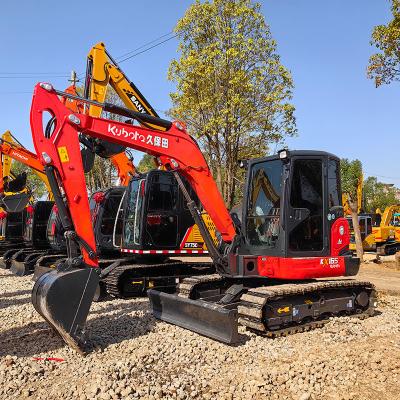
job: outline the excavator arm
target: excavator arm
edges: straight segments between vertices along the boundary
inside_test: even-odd
[[[232,220],[205,160],[197,144],[186,132],[181,124],[143,115],[117,106],[112,106],[113,110],[132,118],[146,119],[146,123],[154,123],[165,128],[164,132],[129,124],[71,112],[59,99],[57,95],[63,93],[55,91],[50,84],[38,84],[35,88],[30,115],[32,132],[35,148],[47,172],[55,171],[58,183],[64,191],[69,212],[76,234],[80,239],[80,243],[86,243],[81,249],[85,263],[93,267],[97,267],[97,259],[89,256],[88,248],[95,249],[95,240],[92,227],[79,145],[78,132],[88,136],[107,141],[148,153],[158,158],[160,164],[171,170],[177,171],[186,177],[213,221],[225,242],[231,242],[236,235]],[[47,134],[42,122],[44,112],[49,112],[56,122],[51,136]]]
[[[105,103],[108,83],[113,88],[128,109],[153,116],[158,117],[157,113],[145,98],[133,82],[130,81],[106,49],[104,43],[98,42],[90,51],[87,58],[87,66],[84,97],[101,103]],[[89,109],[89,115],[96,117],[101,117],[102,108],[96,105],[92,104]],[[153,129],[164,131],[166,130],[164,126],[158,125],[155,121],[149,126]]]
[[[2,160],[2,173],[0,177],[1,185],[2,183],[3,177],[8,176],[10,176],[11,170],[12,159],[8,156],[7,155],[3,155]],[[10,131],[8,129],[2,136],[2,140],[9,142],[13,142],[13,137]]]

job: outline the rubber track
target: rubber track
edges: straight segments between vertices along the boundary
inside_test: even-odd
[[[191,298],[193,292],[198,284],[206,283],[210,282],[215,283],[224,282],[224,278],[217,274],[211,275],[203,275],[195,276],[183,279],[179,284],[177,288],[177,293],[180,297]]]
[[[167,262],[155,264],[135,264],[121,265],[114,268],[107,276],[102,279],[106,286],[107,293],[118,298],[126,298],[122,292],[121,294],[119,287],[125,273],[133,273],[137,274],[138,278],[143,277],[151,278],[176,276],[176,273],[171,275],[170,271],[176,267],[182,266],[186,264],[180,260],[176,262]],[[190,266],[195,267],[202,266],[206,267],[211,265],[208,263],[191,263],[186,265],[188,268],[188,275],[190,275]],[[151,269],[160,267],[164,269],[163,274],[151,275]]]
[[[316,320],[291,326],[286,326],[270,332],[263,323],[263,308],[268,302],[280,299],[285,296],[302,295],[329,289],[338,289],[359,288],[364,287],[371,292],[369,308],[362,313],[349,315],[360,318],[366,318],[372,316],[374,313],[375,286],[370,282],[351,280],[334,280],[330,281],[318,281],[302,284],[286,284],[274,286],[268,286],[251,289],[246,293],[241,296],[241,303],[238,307],[238,323],[252,330],[272,338],[310,330],[321,327],[330,320],[327,319]]]
[[[370,304],[374,302],[375,294],[375,286],[370,282],[351,280],[333,280],[331,281],[316,281],[304,283],[283,284],[272,286],[263,286],[249,289],[240,299],[240,305],[238,305],[238,322],[249,329],[263,335],[273,338],[311,330],[324,326],[330,319],[326,319],[316,320],[279,329],[272,331],[267,331],[262,319],[263,317],[263,307],[270,301],[287,296],[309,294],[313,292],[323,290],[356,287],[365,287],[371,291]],[[197,285],[209,283],[222,283],[226,280],[218,274],[213,275],[197,276],[184,279],[178,286],[177,293],[180,297],[192,298]],[[365,312],[358,314],[348,315],[362,319],[367,318],[374,315],[374,308],[371,304]]]

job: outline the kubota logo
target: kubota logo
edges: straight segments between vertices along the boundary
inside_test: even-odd
[[[169,142],[168,138],[163,138],[159,136],[155,136],[151,134],[142,134],[136,131],[129,131],[124,128],[118,128],[116,125],[108,124],[108,133],[111,133],[113,136],[127,138],[131,139],[132,141],[141,142],[156,147],[169,148]]]

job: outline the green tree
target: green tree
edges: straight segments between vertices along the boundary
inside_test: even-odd
[[[357,208],[357,189],[359,181],[363,174],[362,169],[362,162],[356,159],[351,161],[347,159],[341,159],[341,173],[342,193],[347,196],[352,219],[355,239],[357,256],[363,261],[363,248],[358,219]]]
[[[116,169],[115,168],[110,160],[102,158],[96,155],[93,168],[85,176],[89,193],[92,193],[97,190],[110,187],[116,184],[118,178]],[[107,89],[106,101],[113,104],[122,105],[122,102],[116,92],[109,86]],[[107,112],[103,112],[101,117],[119,121],[123,121],[125,118],[118,115]],[[82,91],[84,89],[78,89]]]
[[[116,184],[117,180],[117,174],[116,170],[110,160],[106,159],[96,156],[93,167],[89,173],[85,174],[86,182],[89,194],[95,191],[100,189],[104,189],[112,186]]]
[[[204,1],[196,0],[176,26],[175,31],[180,39],[179,49],[180,58],[171,62],[168,76],[170,80],[175,82],[177,90],[171,94],[173,106],[169,113],[172,117],[181,119],[187,123],[189,132],[197,138],[227,205],[232,206],[235,200],[235,192],[238,182],[235,177],[239,176],[237,160],[262,156],[268,152],[271,143],[281,142],[287,135],[291,136],[296,133],[294,113],[294,108],[290,101],[292,97],[293,82],[290,73],[281,63],[269,27],[260,11],[260,4],[247,0],[212,0]]]
[[[144,173],[149,171],[152,169],[156,168],[157,166],[152,155],[146,154],[144,154],[137,167],[138,171],[142,173]]]
[[[27,185],[29,189],[30,189],[35,200],[39,200],[42,196],[47,195],[47,190],[45,185],[38,175],[34,173],[32,169],[24,164],[20,163],[19,161],[13,160],[11,169],[14,175],[17,175],[26,172],[27,174]]]
[[[376,177],[368,177],[364,182],[364,207],[366,212],[374,213],[378,208],[383,211],[387,206],[395,204],[399,201],[396,200],[396,192],[395,188],[378,181]]]
[[[369,78],[374,79],[377,87],[383,84],[388,84],[394,81],[400,81],[400,0],[392,0],[391,10],[393,18],[387,25],[379,25],[374,28],[372,35],[371,45],[375,46],[380,51],[370,57],[367,73]]]

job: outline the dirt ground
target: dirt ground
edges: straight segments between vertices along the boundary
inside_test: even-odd
[[[377,316],[363,320],[347,317],[335,319],[320,329],[283,338],[269,339],[251,333],[241,328],[241,342],[236,346],[228,346],[154,319],[150,312],[146,298],[130,300],[112,300],[92,305],[87,327],[96,350],[84,358],[66,347],[34,310],[30,302],[31,277],[17,278],[7,271],[0,270],[0,399],[119,399],[157,399],[161,398],[192,399],[292,399],[296,400],[319,399],[374,399],[387,400],[400,399],[400,298],[394,295],[400,295],[400,271],[395,270],[389,259],[383,264],[367,263],[362,265],[359,278],[373,281],[384,294],[380,296]],[[53,357],[57,360],[38,360]]]

